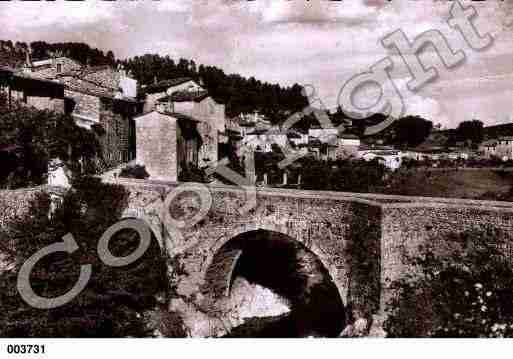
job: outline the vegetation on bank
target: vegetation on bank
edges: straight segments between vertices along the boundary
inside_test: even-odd
[[[505,238],[509,236],[491,227],[459,233],[450,233],[440,238],[429,241],[420,246],[408,257],[406,265],[410,266],[410,270],[406,271],[404,276],[392,282],[391,288],[395,294],[388,304],[390,311],[385,327],[389,337],[441,337],[448,338],[461,337],[474,338],[513,337],[513,311],[510,303],[513,298],[513,271],[510,258],[504,252],[509,244]]]
[[[13,102],[8,106],[6,96],[0,92],[0,147],[0,161],[2,165],[0,169],[0,188],[8,189],[35,186],[46,183],[47,176],[50,160],[57,158],[61,159],[73,173],[87,173],[91,174],[97,171],[95,159],[102,157],[99,141],[94,132],[87,130],[76,125],[74,120],[70,117],[50,111],[40,110]]]
[[[98,179],[82,176],[74,181],[72,189],[65,196],[49,218],[50,201],[47,195],[40,195],[34,201],[27,215],[19,219],[3,233],[2,243],[10,243],[12,259],[15,264],[14,270],[0,273],[0,300],[2,307],[0,314],[0,337],[145,337],[157,335],[185,336],[179,317],[167,310],[167,300],[172,296],[167,272],[168,261],[154,237],[143,256],[135,262],[123,267],[111,267],[101,261],[97,252],[99,239],[109,227],[120,220],[122,211],[126,208],[128,194],[124,188],[116,185],[104,184]],[[74,286],[79,275],[81,265],[92,264],[92,275],[85,289],[69,303],[53,309],[45,310],[33,308],[23,301],[16,289],[17,275],[23,263],[40,249],[58,242],[69,232],[79,246],[72,254],[59,252],[48,255],[37,263],[30,278],[31,286],[38,295],[51,298],[64,294]],[[114,256],[122,257],[132,254],[139,245],[139,235],[130,228],[116,232],[109,243],[109,249]]]

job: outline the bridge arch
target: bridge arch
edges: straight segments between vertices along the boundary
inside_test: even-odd
[[[292,308],[301,308],[304,312],[308,301],[311,308],[306,311],[318,312],[319,316],[325,315],[324,322],[333,320],[331,335],[337,335],[344,328],[346,311],[342,292],[330,272],[330,266],[322,260],[323,256],[305,243],[274,226],[244,226],[236,229],[228,235],[217,241],[211,253],[205,273],[204,282],[204,293],[211,308],[215,308],[229,298],[235,277],[241,275],[251,283],[261,285],[290,300]],[[329,303],[319,303],[320,298],[329,299]]]

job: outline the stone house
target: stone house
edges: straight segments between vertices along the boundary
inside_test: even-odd
[[[339,158],[357,157],[358,151],[361,144],[360,138],[356,135],[347,133],[341,133],[338,138],[338,145],[336,151],[336,157]]]
[[[61,113],[64,113],[64,85],[44,79],[28,77],[23,74],[17,73],[13,70],[4,68],[0,70],[0,89],[7,96],[9,105],[13,101],[30,106],[34,107],[40,110],[49,110]]]
[[[137,156],[136,163],[145,167],[151,179],[162,180],[177,182],[182,171],[190,164],[198,167],[199,149],[202,143],[201,136],[197,128],[198,122],[187,116],[180,114],[167,112],[164,107],[158,107],[157,110],[142,115],[136,118],[136,128]]]
[[[491,158],[497,156],[497,147],[498,141],[495,139],[492,139],[482,142],[478,150],[482,153],[483,157],[490,159]]]
[[[157,103],[161,98],[171,95],[175,92],[188,91],[202,91],[206,90],[202,86],[192,79],[188,77],[182,77],[173,79],[160,81],[142,88],[142,91],[145,98],[144,112],[146,113],[154,110]]]
[[[70,114],[79,126],[95,131],[99,137],[102,148],[102,158],[105,166],[112,167],[129,161],[135,158],[136,154],[135,143],[135,126],[134,117],[141,113],[143,103],[137,99],[137,81],[133,79],[122,68],[114,69],[108,66],[100,66],[94,67],[84,66],[73,60],[64,57],[33,62],[28,61],[20,73],[25,77],[50,81],[64,86],[64,112]]]
[[[37,61],[32,61],[29,55],[27,55],[27,59],[21,71],[28,74],[32,77],[36,77],[46,79],[55,79],[59,75],[64,73],[68,73],[72,71],[78,71],[82,69],[83,65],[76,61],[72,59],[65,57],[54,57]]]
[[[201,137],[202,144],[199,150],[198,167],[205,167],[218,161],[218,149],[219,139],[226,130],[225,106],[216,102],[210,96],[207,91],[196,88],[190,88],[187,90],[175,91],[170,95],[165,96],[159,99],[156,104],[156,109],[163,113],[177,114],[185,116],[197,122],[197,129]]]
[[[245,150],[249,151],[264,152],[272,152],[274,144],[281,148],[285,148],[288,144],[288,137],[286,132],[281,131],[277,126],[268,130],[258,130],[256,129],[252,132],[245,135],[242,140],[242,146]]]
[[[513,159],[513,136],[502,136],[497,139],[496,142],[495,152],[494,156],[498,157],[504,161]]]

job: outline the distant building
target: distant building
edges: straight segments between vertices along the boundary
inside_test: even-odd
[[[347,133],[343,133],[339,135],[338,141],[337,152],[336,157],[338,158],[357,157],[358,153],[358,149],[360,148],[361,143],[360,138],[356,135]]]
[[[401,152],[396,150],[392,147],[388,146],[374,146],[370,147],[365,145],[361,145],[357,152],[357,157],[366,161],[378,160],[382,164],[389,169],[394,170],[398,169],[402,163],[402,159]]]
[[[504,161],[513,159],[513,136],[502,136],[504,137],[499,137],[496,141],[496,145],[495,152],[494,156],[498,157]]]
[[[287,132],[287,136],[290,142],[291,143],[295,146],[303,146],[308,145],[309,135],[290,129]]]
[[[308,131],[308,136],[311,138],[316,138],[322,143],[326,143],[330,142],[336,144],[338,139],[339,134],[339,130],[336,128],[310,128]]]
[[[490,159],[490,158],[498,156],[497,155],[497,149],[498,141],[495,139],[492,139],[482,142],[478,150],[482,153],[483,157]]]
[[[287,133],[283,132],[278,127],[274,127],[267,130],[260,129],[262,130],[255,129],[252,133],[247,133],[242,139],[242,147],[247,150],[251,151],[260,152],[273,152],[273,145],[277,146],[281,148],[285,148],[288,144],[288,138]]]

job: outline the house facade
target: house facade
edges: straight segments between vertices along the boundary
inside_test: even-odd
[[[494,139],[490,139],[482,142],[479,148],[479,150],[483,156],[484,157],[488,159],[492,158],[497,156],[497,147],[498,141]]]
[[[504,137],[499,137],[496,141],[495,154],[493,155],[505,161],[508,160],[512,160],[513,158],[513,136],[502,136]]]
[[[189,165],[197,166],[199,157],[199,149],[201,145],[201,136],[197,128],[198,122],[188,117],[178,114],[172,114],[157,110],[152,111],[136,118],[137,157],[136,163],[145,167],[151,179],[174,181],[178,181],[180,174]]]
[[[210,97],[207,91],[196,88],[192,88],[182,91],[176,91],[169,95],[164,96],[157,101],[155,109],[161,113],[176,114],[185,116],[197,122],[197,129],[201,136],[202,142],[199,152],[198,167],[204,167],[216,163],[218,159],[218,145],[220,138],[226,130],[225,105],[218,103]]]
[[[127,162],[135,158],[136,154],[135,141],[135,126],[134,117],[142,112],[142,104],[137,98],[137,81],[131,78],[123,68],[114,69],[108,66],[100,66],[94,67],[84,66],[73,60],[63,57],[58,57],[34,62],[28,61],[18,74],[20,76],[34,80],[45,81],[63,86],[64,92],[64,112],[72,116],[77,125],[95,131],[99,138],[102,149],[101,163],[108,168]]]
[[[206,90],[202,86],[192,79],[188,77],[182,77],[173,79],[160,81],[156,81],[152,84],[144,87],[142,90],[145,98],[144,113],[150,112],[154,110],[157,103],[163,97],[171,95],[175,92],[188,91],[202,91]]]
[[[0,81],[0,89],[7,97],[9,105],[14,101],[29,106],[34,107],[40,110],[47,110],[64,113],[65,109],[64,102],[64,85],[55,82],[43,79],[26,76],[22,73],[16,73],[15,70],[5,69],[0,69],[0,77],[4,79]]]

